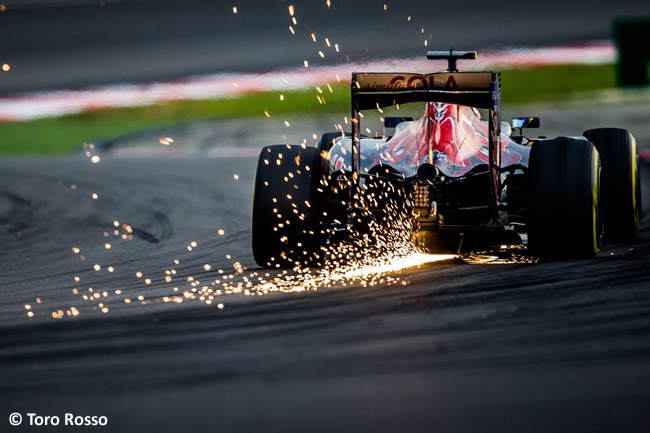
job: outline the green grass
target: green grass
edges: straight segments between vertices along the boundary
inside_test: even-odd
[[[614,88],[616,87],[616,73],[614,64],[588,66],[584,65],[570,66],[558,66],[529,69],[516,69],[502,71],[502,104],[515,104],[537,102],[564,102],[582,93]]]
[[[97,110],[54,118],[41,119],[26,122],[0,123],[0,154],[54,154],[69,153],[79,149],[83,142],[92,142],[159,126],[167,127],[207,119],[245,117],[265,119],[265,110],[272,114],[300,114],[349,113],[349,84],[332,85],[332,93],[325,86],[321,86],[326,104],[319,103],[316,89],[248,94],[236,98],[198,101],[179,101],[143,107],[108,109]],[[615,87],[615,65],[600,65],[596,66],[560,66],[502,71],[502,104],[518,104],[539,101],[563,101],[585,92]],[[284,100],[279,100],[282,93]]]

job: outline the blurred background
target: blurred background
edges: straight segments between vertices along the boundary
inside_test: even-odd
[[[478,49],[479,56],[500,51],[504,60],[519,52],[557,46],[583,47],[592,43],[591,53],[563,54],[548,52],[540,65],[533,65],[536,53],[523,67],[493,62],[488,66],[503,70],[503,104],[594,99],[593,92],[616,88],[612,26],[614,18],[650,15],[650,4],[643,0],[610,1],[596,0],[587,6],[578,2],[551,0],[540,3],[520,3],[462,0],[451,3],[404,0],[274,0],[222,1],[194,0],[7,0],[0,5],[0,153],[64,153],[79,149],[84,142],[97,142],[155,128],[184,126],[195,121],[242,118],[266,121],[273,115],[337,115],[336,120],[349,112],[349,72],[351,67],[373,61],[391,61],[390,70],[399,70],[411,60],[422,59],[428,49]],[[332,130],[332,117],[295,133],[298,142],[323,126]],[[307,72],[329,70],[327,78],[303,78]],[[547,67],[547,61],[579,65]],[[153,91],[161,91],[161,84],[165,86],[165,95],[148,96]],[[181,85],[192,86],[191,92],[177,91]],[[288,134],[277,133],[273,136],[284,141]],[[102,93],[85,91],[102,87]]]
[[[158,0],[97,1],[93,0],[4,0],[0,21],[0,63],[11,65],[11,72],[0,74],[0,94],[52,89],[73,88],[124,82],[144,82],[219,72],[266,71],[282,67],[301,66],[306,59],[312,65],[328,65],[371,58],[422,56],[427,49],[478,49],[569,44],[610,39],[612,18],[619,16],[650,14],[650,4],[643,0],[610,1],[598,0],[589,3],[555,0],[532,3],[520,3],[466,0],[450,2],[426,2],[411,0],[317,0],[266,0],[230,1],[188,0],[184,1]],[[341,48],[338,53],[324,42],[326,37]],[[293,24],[289,10],[293,6],[297,24]]]

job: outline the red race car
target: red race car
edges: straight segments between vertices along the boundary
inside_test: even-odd
[[[500,72],[458,72],[456,65],[458,59],[476,59],[476,52],[428,52],[429,59],[447,59],[448,71],[426,74],[394,73],[353,73],[351,83],[351,133],[339,131],[323,134],[316,147],[284,145],[265,146],[260,155],[255,183],[252,222],[253,254],[259,266],[282,267],[320,262],[324,247],[347,237],[367,233],[370,226],[390,225],[399,219],[422,248],[431,252],[451,252],[460,254],[501,245],[523,244],[535,256],[546,258],[573,258],[593,256],[600,251],[602,240],[623,241],[634,239],[640,231],[641,199],[636,141],[626,129],[600,128],[585,131],[582,136],[528,139],[521,133],[524,128],[540,127],[538,117],[515,117],[509,124],[500,120]],[[382,129],[374,131],[364,125],[377,119],[383,123]]]

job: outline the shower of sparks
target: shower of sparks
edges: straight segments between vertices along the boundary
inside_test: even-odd
[[[515,264],[528,264],[537,263],[538,259],[527,254],[525,248],[519,245],[509,245],[507,246],[502,246],[500,250],[496,251],[480,252],[470,254],[462,258],[464,263],[478,265],[492,265]]]
[[[379,275],[396,272],[407,268],[411,268],[434,262],[447,260],[455,258],[455,255],[430,254],[415,252],[407,256],[394,258],[386,260],[385,263],[373,266],[364,267],[348,271],[344,274],[344,278],[348,279],[363,278],[369,275]]]
[[[269,270],[249,272],[244,265],[230,254],[224,256],[231,262],[230,269],[216,269],[210,264],[203,264],[202,269],[207,273],[202,277],[191,275],[183,276],[184,284],[172,283],[172,275],[176,275],[176,269],[165,269],[164,282],[154,282],[153,276],[139,280],[146,285],[163,292],[149,299],[142,295],[120,289],[107,290],[90,287],[84,293],[74,288],[73,294],[80,296],[83,302],[90,305],[90,311],[108,315],[111,309],[106,303],[114,297],[122,304],[144,306],[160,302],[167,303],[200,302],[208,306],[216,306],[218,310],[224,309],[225,301],[217,302],[217,298],[236,295],[245,296],[261,296],[278,292],[291,293],[353,285],[368,287],[397,284],[405,285],[409,283],[395,274],[402,270],[433,262],[450,259],[455,256],[424,254],[413,242],[409,236],[404,236],[404,230],[410,230],[410,223],[408,219],[396,217],[390,219],[390,224],[378,226],[371,225],[371,235],[357,236],[357,240],[345,242],[322,248],[321,252],[324,262],[321,267],[308,267],[298,264],[291,270]],[[77,316],[88,308],[69,307],[51,312],[52,318],[59,319]],[[26,304],[25,309],[33,313],[30,318],[36,314],[32,304]],[[187,248],[198,248],[198,242],[191,241]],[[135,276],[139,279],[145,277],[142,271],[136,271]],[[103,268],[97,263],[93,268],[96,272]],[[117,272],[110,265],[107,272]],[[203,282],[205,276],[217,275]],[[180,260],[174,259],[174,265],[180,265]],[[222,236],[225,231],[221,229],[217,233]],[[73,250],[76,254],[80,250],[75,246]]]

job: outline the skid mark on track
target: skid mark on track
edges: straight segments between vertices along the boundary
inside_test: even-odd
[[[173,227],[166,215],[160,212],[154,212],[146,223],[141,227],[132,227],[133,232],[133,236],[137,237],[147,242],[154,244],[158,244],[171,237],[173,231]]]

